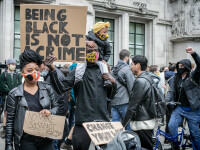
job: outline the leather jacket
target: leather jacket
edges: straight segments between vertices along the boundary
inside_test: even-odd
[[[122,122],[122,125],[125,126],[131,121],[142,121],[154,119],[149,115],[148,110],[149,109],[148,107],[150,102],[151,94],[151,86],[148,80],[143,77],[148,76],[150,75],[146,72],[144,72],[137,77],[134,83],[134,84],[130,98],[128,108],[125,116]]]
[[[20,146],[20,140],[23,134],[23,127],[25,115],[26,110],[28,110],[28,105],[26,100],[24,96],[24,90],[23,85],[22,83],[19,87],[15,88],[9,93],[6,106],[7,111],[6,130],[6,136],[5,140],[6,142],[6,146],[5,150],[9,150],[13,149],[13,137],[14,139],[14,144]],[[54,92],[52,88],[48,83],[44,82],[38,82],[39,92],[39,98],[40,103],[43,108],[44,109],[48,109],[53,115],[57,114],[58,106],[57,100],[55,99]]]
[[[191,55],[196,63],[196,67],[195,70],[191,72],[187,78],[183,81],[183,89],[185,90],[187,98],[188,98],[189,103],[192,110],[196,110],[196,109],[200,108],[200,74],[200,57],[196,52],[192,54]],[[176,74],[174,78],[172,78],[172,84],[171,84],[169,92],[168,92],[165,100],[168,101],[174,100],[175,102],[179,102],[179,95],[176,90],[176,86],[175,82],[178,75]],[[177,66],[177,71],[178,69],[178,64]]]

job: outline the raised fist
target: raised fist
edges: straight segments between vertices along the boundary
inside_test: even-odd
[[[186,49],[186,53],[193,54],[195,51],[191,48],[193,47],[189,47],[187,48]]]

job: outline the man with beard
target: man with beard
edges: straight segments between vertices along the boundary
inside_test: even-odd
[[[112,121],[122,121],[126,113],[128,106],[130,93],[131,93],[133,85],[135,79],[130,69],[129,65],[131,62],[131,55],[129,51],[127,50],[122,50],[119,54],[120,59],[118,62],[118,63],[113,69],[111,73],[111,75],[115,78],[117,85],[117,90],[114,98],[112,100],[111,98],[112,114]],[[128,130],[130,130],[130,126],[129,125],[125,128]]]
[[[82,125],[82,123],[86,122],[101,121],[109,121],[107,106],[107,92],[112,91],[111,97],[113,97],[116,89],[116,85],[115,80],[110,74],[103,74],[103,79],[102,76],[101,71],[98,64],[96,63],[98,59],[99,54],[97,45],[93,47],[86,46],[86,52],[87,66],[83,78],[83,82],[74,86],[75,80],[75,75],[76,67],[71,71],[64,81],[60,82],[60,81],[54,67],[51,65],[54,60],[54,56],[49,57],[46,65],[50,65],[53,67],[49,67],[51,71],[50,77],[52,78],[52,82],[55,82],[60,91],[66,91],[72,88],[74,89],[75,97],[76,101],[77,101],[76,105],[75,122],[75,126],[73,131],[72,140],[74,150],[88,150],[91,140],[89,136],[86,131]],[[104,80],[108,80],[112,83],[112,87],[109,88],[104,86]]]

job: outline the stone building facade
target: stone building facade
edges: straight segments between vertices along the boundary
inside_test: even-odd
[[[109,30],[109,41],[112,48],[112,52],[109,64],[112,66],[116,64],[119,58],[118,54],[123,49],[129,49],[132,55],[140,54],[146,56],[149,60],[149,64],[156,64],[162,66],[167,64],[170,62],[175,62],[183,58],[189,58],[191,57],[184,52],[185,48],[191,46],[197,51],[200,52],[199,48],[200,44],[200,0],[0,0],[0,62],[13,57],[17,59],[20,53],[20,19],[19,15],[20,9],[20,4],[24,3],[27,4],[40,4],[63,5],[88,6],[87,19],[87,32],[92,29],[93,24],[98,21],[108,21],[112,24]]]

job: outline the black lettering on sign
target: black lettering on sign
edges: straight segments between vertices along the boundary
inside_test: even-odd
[[[44,20],[48,20],[48,18],[49,16],[51,20],[55,20],[55,9],[51,9],[51,12],[49,9],[45,9],[45,11]]]
[[[69,35],[68,34],[64,34],[61,38],[61,45],[64,46],[68,46],[70,44],[71,40]]]
[[[26,45],[30,45],[30,34],[26,34]]]
[[[44,32],[49,33],[48,27],[46,22],[44,22],[42,33],[46,33]]]
[[[25,19],[27,20],[31,20],[32,16],[31,15],[31,9],[27,8],[26,10],[25,8]]]
[[[33,33],[42,33],[42,31],[37,29],[37,22],[33,22]]]
[[[26,32],[28,33],[32,32],[32,22],[28,21],[26,21]]]
[[[55,24],[58,24],[58,22],[53,22],[49,25],[49,29],[51,33],[57,33],[57,30],[54,30],[53,27]]]
[[[72,47],[69,49],[65,47],[63,49],[63,60],[66,60],[66,52],[68,55],[72,55],[72,60],[74,60],[75,56],[75,47]]]
[[[103,133],[98,133],[98,137],[100,140],[101,141],[105,140],[104,139],[103,135],[101,134]]]
[[[92,127],[91,129],[89,124],[86,125],[88,126],[86,126],[89,131],[92,132],[93,132]]]
[[[30,46],[25,46],[25,49],[23,50],[30,50]]]
[[[36,50],[36,52],[40,54],[42,59],[43,61],[44,59],[44,55],[43,57],[40,53],[40,51],[44,51],[44,46],[39,46]]]
[[[43,20],[43,15],[44,17],[43,13],[43,9],[40,9],[40,20]]]
[[[67,22],[59,22],[59,33],[65,33],[69,34],[69,32],[65,30],[65,26],[69,23]]]
[[[50,55],[53,55],[54,47],[50,46],[47,46],[46,49],[46,57]]]
[[[76,39],[75,45],[78,46],[79,46],[80,38],[83,38],[83,35],[79,34],[72,34],[72,37],[75,37]]]
[[[39,40],[35,37],[39,36],[39,34],[32,34],[31,37],[34,41],[34,42],[35,43],[31,42],[31,46],[35,46],[39,44]]]
[[[65,21],[66,19],[66,15],[63,15],[63,13],[66,13],[66,9],[62,9],[58,11],[57,15],[57,19],[60,21]]]
[[[62,58],[62,48],[60,47],[58,47],[58,60],[61,60]]]
[[[93,134],[91,134],[94,138],[95,136],[95,138],[99,143],[99,140],[97,136],[97,133]]]
[[[55,37],[51,34],[49,34],[47,38],[48,44],[48,46],[52,46],[52,42],[57,46],[59,46],[59,35],[55,35]]]
[[[32,9],[32,20],[39,20],[39,15],[38,12],[39,14],[39,9]]]

